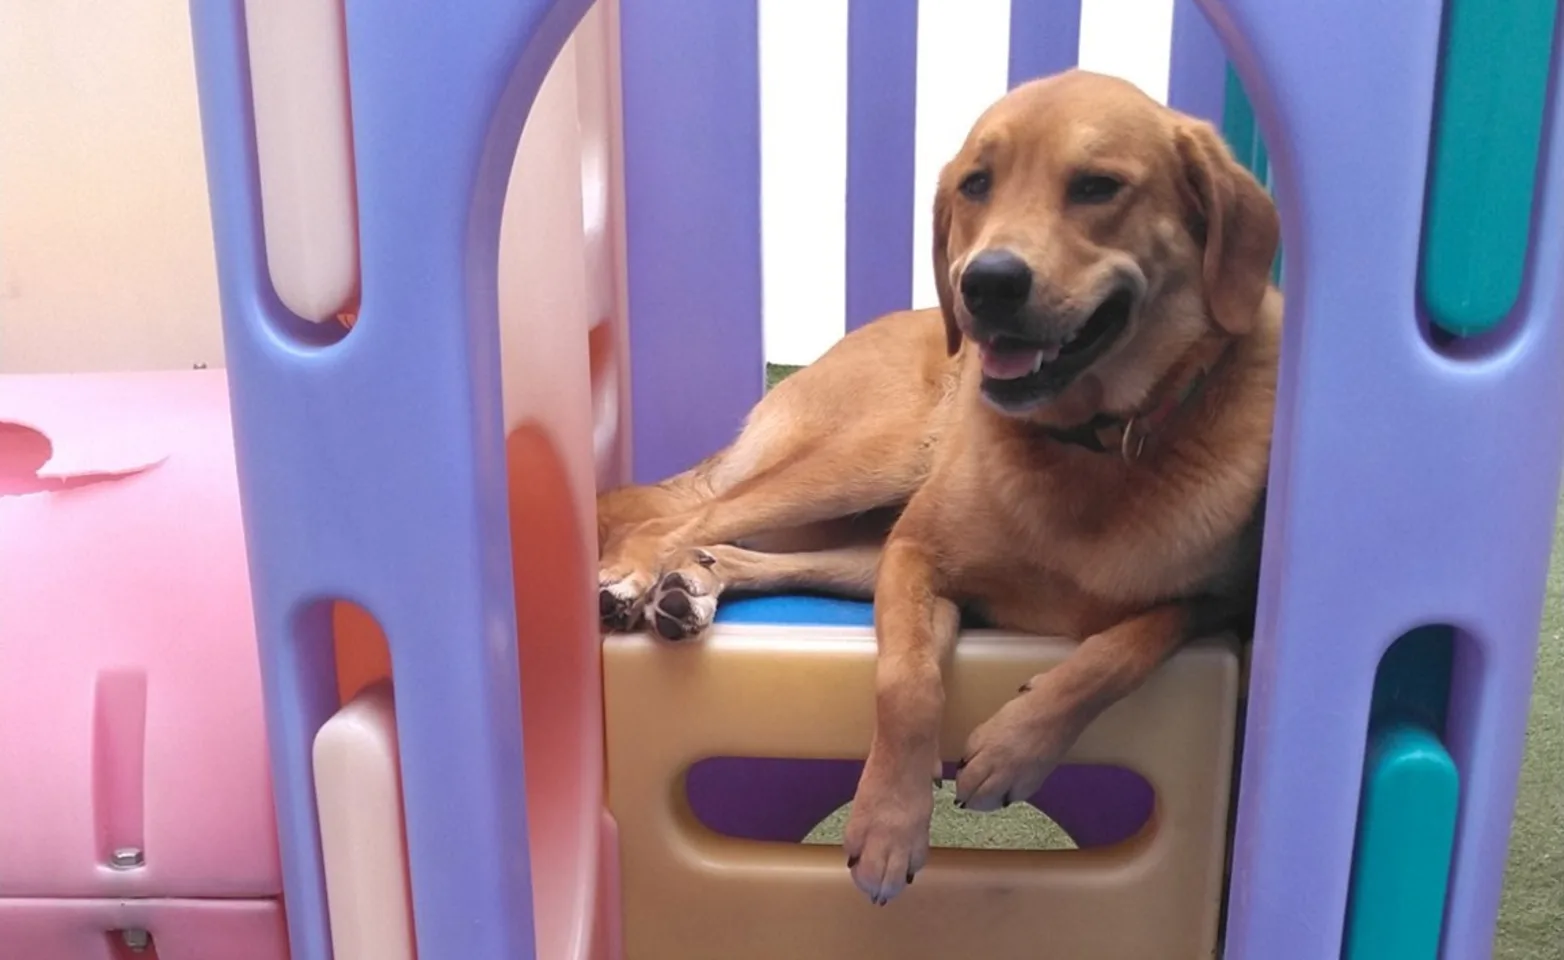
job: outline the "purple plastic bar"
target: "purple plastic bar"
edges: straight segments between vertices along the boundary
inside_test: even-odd
[[[1366,4],[1358,0],[1202,0],[1250,94],[1275,166],[1288,260],[1288,297],[1259,618],[1253,658],[1226,946],[1228,960],[1319,960],[1340,952],[1371,695],[1377,663],[1389,644],[1413,626],[1444,623],[1460,631],[1448,738],[1463,790],[1442,955],[1460,960],[1490,957],[1523,743],[1564,443],[1564,109],[1555,62],[1526,287],[1507,328],[1456,353],[1431,346],[1417,312],[1418,255],[1441,26],[1441,4]]]
[[[1010,0],[1008,86],[1013,87],[1031,79],[1055,73],[1075,66],[1078,62],[1081,14],[1081,0]]]
[[[888,312],[910,307],[914,269],[927,269],[926,252],[913,250],[914,221],[932,206],[932,198],[914,197],[917,42],[917,0],[850,0],[848,36],[848,127],[846,249],[846,327],[850,331]]]
[[[424,960],[529,960],[534,943],[498,357],[497,296],[498,230],[504,192],[522,122],[547,69],[588,4],[585,0],[468,0],[457,17],[442,4],[352,3],[346,12],[361,239],[362,313],[355,330],[332,345],[281,306],[270,286],[264,256],[242,0],[194,0],[191,9],[244,519],[263,677],[292,960],[325,960],[331,956],[311,770],[312,736],[337,705],[329,612],[332,598],[356,601],[377,618],[388,636],[395,675],[403,796],[418,954]]]
[[[655,482],[688,468],[732,441],[764,388],[760,227],[760,152],[757,0],[635,0],[621,4],[621,59],[632,412],[632,471],[635,482]]]
[[[1196,0],[1174,0],[1168,96],[1168,102],[1171,107],[1207,120],[1221,127],[1224,115],[1227,60],[1220,40]]]

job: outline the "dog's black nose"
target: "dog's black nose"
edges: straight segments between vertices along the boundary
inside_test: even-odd
[[[995,320],[1007,318],[1018,312],[1027,301],[1032,285],[1032,272],[1026,263],[1014,254],[1003,250],[988,250],[973,256],[962,273],[960,288],[966,307],[974,317]]]

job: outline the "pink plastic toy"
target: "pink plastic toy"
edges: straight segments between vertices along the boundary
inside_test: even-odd
[[[248,583],[239,516],[225,378],[221,372],[0,378],[0,838],[0,954],[22,960],[110,958],[144,942],[144,932],[155,920],[157,956],[164,960],[272,960],[286,956],[277,853]]]

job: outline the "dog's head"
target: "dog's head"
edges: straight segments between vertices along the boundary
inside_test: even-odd
[[[1121,410],[1135,407],[1178,357],[1212,328],[1240,337],[1253,328],[1280,237],[1276,208],[1262,187],[1233,157],[1211,125],[1165,108],[1125,81],[1076,70],[1017,87],[985,112],[940,177],[933,221],[935,278],[952,354],[966,336],[982,354],[982,393],[990,405],[1007,414],[1044,417],[1052,402],[1074,386],[1090,394],[1089,406]]]

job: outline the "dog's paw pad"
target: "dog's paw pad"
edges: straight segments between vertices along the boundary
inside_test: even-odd
[[[678,572],[668,574],[658,583],[647,609],[647,619],[658,636],[670,641],[680,641],[697,635],[710,626],[717,608],[716,597],[709,595],[698,584]]]

